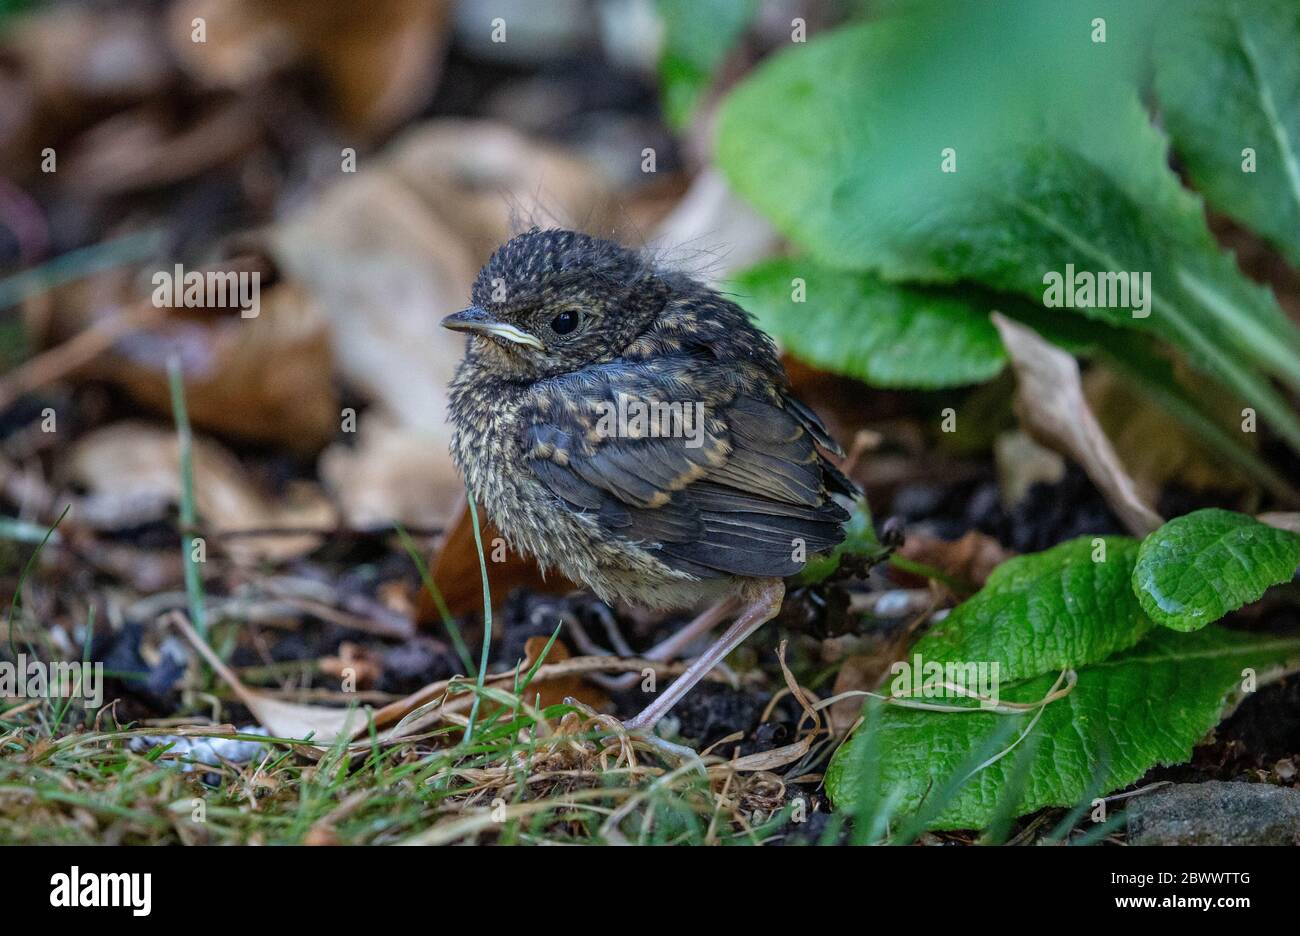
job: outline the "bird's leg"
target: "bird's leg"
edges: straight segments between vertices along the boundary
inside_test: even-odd
[[[620,656],[627,658],[635,656],[634,652],[623,637],[614,614],[610,608],[602,602],[593,606],[593,612],[601,622],[614,652]]]
[[[727,596],[711,606],[686,625],[667,638],[645,651],[641,656],[645,659],[657,662],[665,662],[676,658],[687,647],[699,638],[710,633],[736,606],[735,596]]]
[[[700,637],[709,633],[735,606],[735,597],[727,596],[709,607],[681,629],[639,655],[629,648],[624,651],[615,647],[617,653],[626,658],[638,657],[655,662],[666,662],[675,658],[688,646]],[[620,692],[628,690],[638,683],[642,677],[639,673],[630,672],[617,676],[603,676],[599,674],[592,674],[587,677],[608,691]]]
[[[623,724],[628,731],[648,731],[703,678],[719,663],[763,624],[772,619],[780,610],[784,594],[784,583],[780,578],[758,582],[758,588],[739,597],[745,603],[736,621],[660,695],[640,713]]]

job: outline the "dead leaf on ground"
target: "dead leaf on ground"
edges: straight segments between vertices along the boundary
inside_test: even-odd
[[[1300,534],[1300,513],[1294,512],[1266,512],[1258,515],[1257,519],[1262,523],[1281,529]]]
[[[18,182],[40,174],[42,149],[53,146],[61,156],[67,139],[112,108],[135,104],[164,94],[177,72],[149,15],[142,9],[105,10],[77,4],[57,4],[6,17],[0,44],[0,151],[6,176]]]
[[[441,71],[448,30],[449,0],[371,0],[363,5],[343,0],[183,0],[172,5],[169,14],[169,32],[174,53],[188,72],[207,85],[241,90],[289,69],[305,69],[320,79],[335,115],[350,131],[372,137],[384,133],[419,111],[431,98]],[[193,41],[195,18],[204,19],[208,32],[204,42]]]
[[[257,146],[262,129],[253,108],[245,101],[233,100],[203,108],[199,114],[188,114],[184,123],[178,124],[157,106],[147,105],[112,116],[86,130],[70,144],[64,168],[70,191],[78,197],[104,197],[175,184],[194,178],[207,171],[238,160]]]
[[[439,543],[430,574],[453,615],[458,617],[471,612],[482,612],[482,580],[471,516],[462,494],[460,506]],[[522,588],[544,593],[564,594],[578,587],[554,570],[544,578],[533,560],[508,549],[502,536],[480,510],[480,531],[492,597],[495,604],[500,604],[513,589]],[[424,625],[440,625],[441,618],[432,597],[421,589],[418,620]]]
[[[183,615],[173,612],[169,619],[174,624],[260,723],[272,736],[298,740],[309,740],[318,748],[325,748],[341,737],[352,737],[367,725],[371,709],[368,705],[345,708],[330,708],[282,701],[247,688],[197,633]]]
[[[524,701],[543,709],[549,706],[559,704],[571,697],[597,710],[603,709],[610,701],[607,695],[598,687],[575,674],[545,681],[529,687]],[[525,673],[537,661],[550,638],[536,635],[525,642],[526,665],[520,668]],[[572,658],[567,646],[562,640],[557,639],[546,657],[546,663],[557,664]]]
[[[125,9],[108,11],[81,5],[61,4],[14,17],[5,23],[4,50],[30,79],[46,106],[78,118],[91,102],[118,103],[148,99],[164,93],[175,72],[164,42],[149,15],[142,10]]]
[[[1134,535],[1143,536],[1160,526],[1163,520],[1142,498],[1089,407],[1083,393],[1079,367],[1073,356],[1044,340],[1033,330],[995,312],[992,317],[1010,358],[1017,380],[1015,411],[1023,427],[1031,436],[1074,460],[1081,466],[1116,514]]]
[[[904,558],[933,568],[952,578],[969,585],[975,590],[982,587],[993,570],[1013,554],[992,537],[972,529],[957,540],[946,540],[920,532],[909,532],[898,552]],[[967,595],[953,596],[961,599]]]
[[[1225,459],[1215,457],[1195,435],[1133,383],[1103,366],[1093,366],[1082,379],[1086,400],[1146,502],[1152,502],[1167,482],[1174,481],[1187,488],[1200,491],[1242,490],[1251,487],[1249,479]],[[1238,406],[1226,394],[1217,399],[1207,398],[1204,403],[1222,406],[1218,422],[1226,427],[1236,421],[1225,418],[1235,415],[1239,420]],[[1244,435],[1242,444],[1251,445],[1254,438]]]
[[[356,444],[335,443],[323,452],[318,462],[319,476],[333,500],[338,504],[347,527],[362,530],[392,529],[395,521],[409,528],[438,528],[463,500],[463,490],[447,456],[446,441],[421,429],[402,426],[389,413],[368,411],[359,417]]]
[[[68,362],[70,369],[55,368],[45,379],[75,375],[107,381],[125,389],[133,398],[162,415],[172,415],[166,362],[173,353],[181,356],[190,419],[196,427],[247,440],[279,444],[298,452],[315,452],[336,434],[340,410],[333,384],[329,328],[318,304],[301,287],[280,278],[267,258],[250,254],[195,268],[185,267],[185,273],[227,272],[257,274],[261,285],[257,316],[246,318],[233,308],[157,308],[123,270],[85,279],[28,301],[23,308],[30,335],[46,348],[45,361],[60,357],[66,347],[99,329],[114,340],[95,344],[94,353]],[[35,361],[23,366],[40,369]]]
[[[172,431],[144,423],[119,422],[90,433],[72,444],[61,471],[67,479],[85,486],[89,493],[76,507],[76,521],[95,528],[120,529],[160,519],[179,501],[181,487],[177,435]],[[195,500],[200,520],[212,535],[221,536],[220,549],[238,562],[283,561],[309,553],[321,544],[321,535],[227,536],[238,531],[277,528],[333,529],[337,519],[333,508],[318,487],[306,482],[292,482],[282,498],[274,498],[258,489],[234,456],[211,439],[195,438],[193,452]]]

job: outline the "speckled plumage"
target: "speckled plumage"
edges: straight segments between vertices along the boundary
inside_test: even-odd
[[[469,488],[512,547],[592,588],[602,599],[655,608],[685,608],[718,598],[747,581],[797,573],[796,538],[809,556],[840,543],[847,512],[832,496],[856,491],[818,448],[839,451],[818,418],[792,395],[772,342],[739,307],[686,275],[657,269],[639,253],[571,231],[533,230],[501,246],[480,273],[473,288],[471,318],[509,326],[500,335],[474,331],[452,386],[453,455]],[[617,407],[620,394],[624,400],[702,405],[703,425],[693,438],[609,433],[601,404]],[[551,327],[563,313],[577,313],[578,325],[564,336]]]

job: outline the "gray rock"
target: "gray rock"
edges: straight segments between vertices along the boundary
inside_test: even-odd
[[[1196,784],[1178,784],[1136,797],[1129,802],[1126,813],[1130,845],[1292,845],[1300,843],[1300,790],[1254,783],[1213,781]]]

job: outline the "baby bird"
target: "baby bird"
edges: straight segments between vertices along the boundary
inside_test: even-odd
[[[856,497],[857,489],[822,453],[843,454],[815,413],[793,396],[773,342],[740,307],[685,274],[658,268],[639,252],[574,231],[532,229],[499,247],[473,283],[471,307],[443,319],[443,326],[471,336],[451,388],[452,453],[469,489],[513,548],[591,588],[602,600],[658,609],[710,608],[647,657],[666,660],[736,610],[738,616],[724,634],[640,714],[625,724],[629,730],[647,730],[737,645],[780,610],[785,578],[800,571],[809,557],[841,543],[848,513],[834,496]]]

